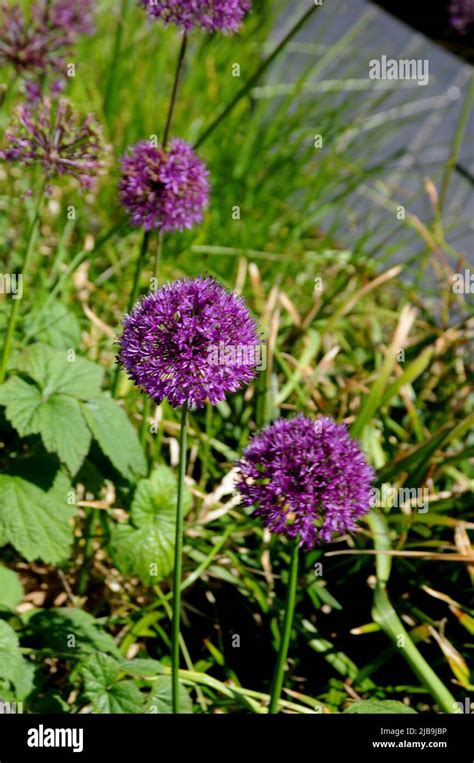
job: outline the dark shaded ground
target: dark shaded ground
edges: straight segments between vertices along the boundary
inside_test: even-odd
[[[450,24],[449,0],[431,0],[425,4],[396,0],[377,0],[376,4],[422,33],[451,52],[470,63],[474,63],[474,23],[469,28],[465,34],[461,34]]]

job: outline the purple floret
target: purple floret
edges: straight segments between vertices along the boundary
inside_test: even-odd
[[[40,163],[49,177],[57,175],[69,175],[78,179],[83,189],[90,189],[94,187],[98,175],[102,174],[106,166],[106,157],[108,148],[104,143],[101,129],[92,116],[79,117],[67,100],[61,99],[57,102],[44,97],[31,111],[26,105],[20,105],[16,110],[12,123],[5,133],[7,147],[0,152],[0,159],[11,162],[19,162],[26,165]]]
[[[251,4],[250,0],[139,0],[140,4],[146,8],[150,16],[158,19],[167,24],[174,24],[182,27],[185,31],[189,31],[193,28],[201,28],[211,32],[220,31],[230,33],[237,32],[243,21],[245,14],[250,10]]]
[[[256,324],[241,297],[227,290],[211,277],[174,281],[145,296],[124,319],[118,359],[133,381],[149,396],[159,404],[166,397],[173,407],[180,407],[186,400],[191,407],[202,407],[208,401],[213,404],[223,400],[227,394],[250,382],[256,376],[256,351],[260,343]],[[245,347],[248,352],[234,355],[235,362],[227,362],[227,354],[218,351],[223,345],[230,350]]]
[[[203,212],[208,203],[209,191],[208,172],[203,162],[198,158],[189,144],[179,139],[173,139],[165,150],[147,141],[137,143],[121,161],[122,167],[119,189],[121,203],[130,214],[131,223],[146,230],[159,229],[169,232],[191,227],[203,220]]]
[[[327,416],[314,420],[300,415],[290,419],[279,419],[252,438],[238,464],[238,476],[236,484],[246,506],[254,507],[256,516],[262,517],[264,525],[273,532],[282,534],[290,538],[300,538],[302,545],[309,549],[322,542],[329,542],[336,533],[354,532],[357,518],[365,514],[370,508],[371,484],[374,478],[374,471],[368,464],[358,443],[350,437],[344,425],[339,425]]]
[[[52,21],[56,26],[64,29],[74,34],[92,35],[94,33],[93,6],[93,0],[50,0],[49,8]]]

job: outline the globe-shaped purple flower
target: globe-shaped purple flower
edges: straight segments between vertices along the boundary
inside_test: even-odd
[[[246,506],[255,508],[255,515],[262,517],[264,524],[273,532],[282,534],[290,538],[300,538],[303,547],[310,548],[322,541],[329,542],[335,533],[354,532],[356,520],[370,509],[371,487],[374,474],[357,442],[350,437],[344,425],[337,424],[330,417],[322,417],[315,420],[300,415],[288,420],[279,419],[252,438],[237,466],[238,474],[236,485]]]
[[[193,407],[202,407],[208,400],[212,405],[223,400],[227,394],[250,382],[255,377],[260,361],[260,340],[255,322],[241,297],[227,290],[213,278],[200,277],[172,282],[145,296],[124,319],[118,359],[135,383],[158,404],[166,397],[174,408],[186,402]]]
[[[102,174],[105,168],[108,148],[103,141],[102,130],[91,115],[80,117],[66,99],[61,99],[57,102],[44,97],[32,110],[24,105],[18,106],[11,124],[5,133],[8,146],[0,152],[0,159],[12,162],[17,161],[26,165],[40,163],[49,177],[57,175],[69,175],[78,179],[83,189],[90,189],[94,187],[98,175]]]
[[[173,139],[166,149],[154,146],[151,142],[145,141],[137,143],[121,161],[122,168],[119,189],[121,203],[129,212],[132,224],[150,230],[154,228],[169,232],[189,228],[202,221],[204,211],[208,204],[209,192],[208,172],[203,162],[198,158],[189,144],[179,139]]]
[[[238,31],[246,13],[250,10],[251,4],[250,0],[138,0],[147,10],[149,15],[162,21],[167,24],[174,24],[181,27],[187,32],[194,28],[201,28],[209,32],[221,31],[225,33],[234,33]]]

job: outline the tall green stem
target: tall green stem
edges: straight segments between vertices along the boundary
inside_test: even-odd
[[[290,564],[284,620],[280,643],[279,651],[272,684],[271,698],[269,706],[269,713],[273,714],[277,713],[284,679],[284,674],[289,646],[295,606],[296,588],[298,573],[299,540],[298,538],[293,541]]]
[[[173,86],[163,137],[163,148],[166,147],[168,140],[173,116],[176,103],[177,95],[186,51],[188,38],[186,32],[184,32],[182,38],[175,74]]]
[[[139,253],[136,263],[133,281],[132,288],[129,300],[127,312],[130,312],[138,299],[141,274],[144,260],[148,250],[150,235],[150,231],[145,231],[144,230]],[[121,370],[119,365],[117,365],[115,371],[112,387],[112,395],[115,399],[117,395]]]
[[[180,623],[181,595],[182,557],[184,518],[184,506],[183,502],[184,492],[184,481],[186,470],[187,430],[187,420],[188,406],[186,401],[182,408],[179,444],[179,466],[177,500],[176,526],[174,560],[173,593],[172,645],[172,705],[173,713],[178,713],[179,691]]]
[[[32,259],[37,228],[38,228],[41,207],[43,200],[44,192],[46,181],[44,181],[39,193],[28,235],[26,252],[21,274],[22,283],[24,287]],[[6,331],[3,347],[0,369],[0,384],[4,382],[8,365],[12,343],[20,309],[20,300],[15,298],[12,302],[12,307]]]

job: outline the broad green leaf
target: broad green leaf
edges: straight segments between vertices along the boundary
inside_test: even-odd
[[[23,587],[17,574],[13,571],[5,567],[0,567],[0,605],[12,610],[22,601],[24,593]]]
[[[70,356],[69,352],[57,350],[46,345],[36,344],[25,349],[18,357],[15,366],[18,370],[32,378],[39,386],[43,393],[43,397],[56,393],[63,393],[81,400],[87,400],[100,393],[104,375],[104,369],[99,365],[80,357]]]
[[[356,701],[352,703],[344,711],[345,714],[417,714],[414,709],[399,701],[393,700],[364,700],[362,701]]]
[[[49,396],[44,396],[36,385],[28,383],[18,377],[13,377],[0,388],[0,404],[6,405],[6,417],[22,437],[33,434],[41,434],[44,445],[48,452],[57,454],[62,462],[68,467],[73,475],[77,472],[89,450],[91,439],[91,434],[85,422],[78,399],[55,393]]]
[[[84,610],[73,608],[56,608],[54,609],[36,611],[28,617],[27,624],[35,639],[46,646],[62,654],[71,652],[71,655],[94,653],[98,651],[120,656],[120,653],[111,635],[105,632],[102,627],[93,616]]]
[[[145,584],[152,585],[168,575],[172,571],[174,550],[177,489],[176,478],[168,467],[160,466],[152,474],[150,478],[140,481],[135,492],[130,515],[131,523],[120,523],[113,533],[111,541],[111,551],[116,564],[124,574],[137,575]],[[188,511],[191,504],[191,495],[185,488],[184,501],[184,512]]]
[[[34,337],[36,342],[42,343],[60,350],[67,350],[71,348],[79,346],[81,339],[81,332],[79,323],[75,315],[59,302],[55,302],[45,311],[39,310],[28,316],[26,331],[28,337]]]
[[[145,712],[153,714],[172,713],[172,680],[170,676],[163,675],[158,677],[153,683],[152,687],[146,707]],[[184,686],[181,682],[179,685],[178,708],[178,713],[192,713],[192,702]]]
[[[82,408],[93,435],[106,455],[117,470],[127,479],[133,481],[137,477],[142,476],[146,473],[147,467],[145,457],[136,432],[122,408],[111,398],[103,394],[102,395],[84,404]]]
[[[142,712],[144,707],[144,697],[136,685],[131,680],[119,681],[118,679],[120,672],[120,663],[108,656],[100,653],[93,655],[89,661],[83,666],[81,672],[84,682],[84,693],[91,702],[95,713],[128,714]]]
[[[19,665],[22,659],[22,656],[19,650],[19,643],[18,638],[14,630],[4,621],[0,619],[0,677],[5,680],[12,682],[14,678]]]
[[[4,621],[0,619],[0,678],[14,684],[21,679],[21,674],[25,661],[19,649],[19,641],[17,635],[10,625]]]
[[[54,564],[62,561],[68,557],[73,537],[71,520],[75,512],[74,506],[68,505],[68,495],[71,489],[70,484],[64,474],[58,471],[51,487],[46,491],[22,477],[6,474],[0,476],[0,546],[10,543],[29,561],[39,559]]]

